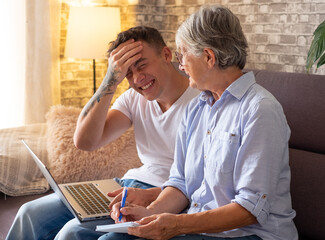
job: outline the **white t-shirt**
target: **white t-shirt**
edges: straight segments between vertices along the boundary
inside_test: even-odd
[[[134,179],[156,186],[160,187],[164,182],[168,180],[170,168],[173,162],[176,136],[176,133],[184,111],[189,101],[198,95],[200,91],[188,87],[181,97],[165,112],[163,113],[157,101],[147,101],[141,94],[137,93],[134,89],[130,89],[123,93],[115,102],[111,108],[118,110],[128,117],[133,122],[136,143],[138,154],[140,159],[143,164],[140,168],[130,169],[123,177],[123,179]]]

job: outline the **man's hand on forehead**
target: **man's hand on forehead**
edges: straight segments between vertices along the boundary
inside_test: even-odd
[[[134,39],[131,39],[121,44],[115,49],[111,52],[109,59],[109,68],[108,70],[111,77],[111,79],[115,79],[117,84],[119,84],[125,77],[131,65],[137,62],[142,56],[141,57],[141,52],[143,48],[142,42],[138,41],[134,41]]]
[[[122,57],[125,55],[126,55],[129,57],[131,57],[139,53],[142,49],[142,42],[140,41],[135,41],[132,39],[130,39],[125,42],[120,44],[118,47],[111,52],[111,56],[115,56]]]

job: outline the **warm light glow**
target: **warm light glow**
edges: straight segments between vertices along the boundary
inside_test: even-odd
[[[128,4],[133,5],[139,4],[139,1],[137,0],[128,0]]]
[[[0,128],[4,128],[22,126],[24,122],[24,110],[25,84],[24,86],[25,78],[25,57],[26,53],[25,48],[25,26],[26,22],[25,17],[25,0],[20,0],[18,1],[0,1],[0,26],[2,33],[0,40],[0,53],[1,51],[0,66],[1,77],[0,84],[0,107],[1,111],[0,124]]]
[[[106,51],[107,51],[109,42],[115,39],[117,35],[121,30],[120,17],[120,12],[119,8],[103,7],[71,7],[70,10],[66,44],[65,51],[65,57],[98,59],[101,58],[106,58]]]

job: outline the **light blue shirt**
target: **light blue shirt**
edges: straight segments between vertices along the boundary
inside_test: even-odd
[[[212,105],[213,98],[210,92],[203,92],[189,104],[179,128],[176,143],[175,160],[172,166],[169,179],[164,185],[178,188],[190,201],[189,213],[195,213],[217,208],[232,202],[237,203],[253,214],[259,223],[220,233],[209,233],[205,235],[223,237],[237,237],[255,234],[263,239],[277,239],[294,240],[299,238],[293,220],[295,213],[291,206],[290,185],[290,173],[288,151],[288,143],[290,132],[282,107],[273,95],[256,83],[253,72],[249,72],[243,75],[229,86],[218,100]]]

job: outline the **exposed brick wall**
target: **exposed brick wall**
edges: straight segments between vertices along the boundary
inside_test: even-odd
[[[65,58],[64,54],[68,20],[69,14],[69,4],[77,4],[81,5],[83,1],[73,0],[63,0],[61,7],[61,27],[60,50],[61,59],[60,59],[61,99],[61,104],[65,105],[69,105],[77,107],[82,107],[86,104],[93,94],[93,64],[92,59],[83,59]],[[120,7],[121,15],[121,24],[122,30],[127,29],[135,25],[132,20],[136,17],[135,5],[128,6],[128,1],[110,1],[109,5],[104,0],[95,0],[93,1],[86,1],[99,6]],[[106,73],[107,67],[107,60],[96,60],[96,83],[98,89]],[[125,79],[119,86],[114,96],[113,100],[128,88],[128,83]]]
[[[157,28],[162,34],[168,46],[175,51],[175,33],[180,23],[203,4],[221,4],[232,10],[239,18],[249,43],[249,54],[246,68],[264,69],[288,72],[305,72],[305,65],[307,53],[312,39],[312,33],[325,18],[325,0],[206,0],[94,0],[88,1],[99,6],[107,6],[120,7],[122,31],[136,25],[149,25]],[[81,3],[81,0],[63,0],[61,14],[61,101],[63,105],[84,106],[92,95],[92,60],[68,59],[63,57],[68,16],[70,3]],[[107,64],[105,60],[96,60],[97,85],[99,85],[106,72]],[[124,91],[129,86],[125,81],[116,95]],[[325,74],[325,67],[318,69],[317,74]]]

